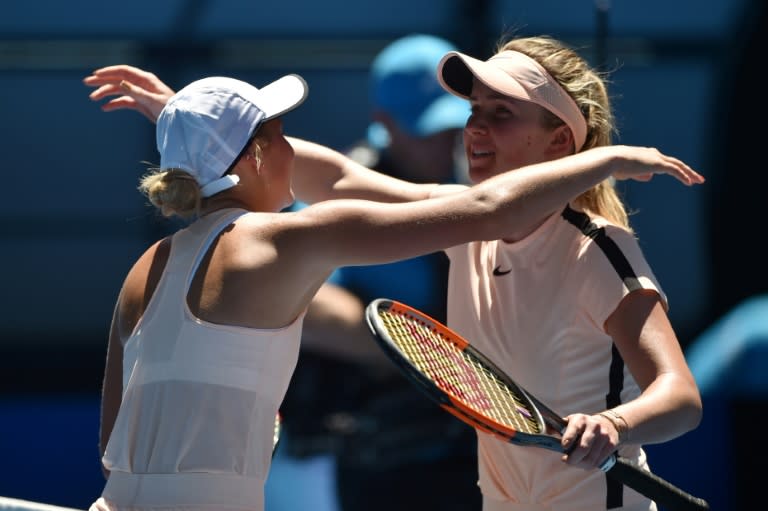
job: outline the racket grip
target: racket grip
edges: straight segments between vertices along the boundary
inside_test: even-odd
[[[612,467],[606,472],[609,476],[651,499],[669,511],[702,511],[710,509],[709,504],[703,499],[691,495],[656,475],[635,465],[627,460],[616,456],[616,460]]]

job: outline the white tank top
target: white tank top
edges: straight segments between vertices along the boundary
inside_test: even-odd
[[[111,474],[102,496],[116,507],[182,507],[263,510],[263,487],[270,467],[275,417],[296,365],[304,313],[286,327],[277,329],[256,329],[208,323],[195,317],[188,308],[186,295],[199,263],[218,234],[245,211],[224,210],[204,217],[174,235],[166,268],[143,316],[125,345],[123,369],[124,379],[122,403],[103,460]]]

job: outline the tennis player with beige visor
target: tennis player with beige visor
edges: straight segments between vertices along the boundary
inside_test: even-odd
[[[479,431],[479,481],[484,497],[484,510],[593,510],[602,509],[655,510],[656,504],[594,469],[617,448],[623,456],[641,466],[649,466],[642,444],[668,441],[697,426],[702,413],[699,393],[667,315],[668,300],[644,257],[612,180],[606,180],[547,215],[542,215],[533,227],[510,231],[502,240],[469,242],[446,250],[450,260],[448,324],[549,407],[569,416],[563,440],[570,453],[562,457],[550,451],[511,445]],[[482,182],[507,169],[544,162],[612,143],[613,119],[604,80],[576,53],[550,38],[523,38],[510,41],[485,62],[454,51],[443,57],[437,73],[445,89],[470,101],[473,112],[463,133],[471,180]]]

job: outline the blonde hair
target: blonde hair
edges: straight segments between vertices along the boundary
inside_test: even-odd
[[[161,213],[164,217],[178,216],[186,219],[199,215],[202,198],[199,185],[194,177],[189,172],[179,169],[148,168],[149,172],[140,179],[139,189]]]
[[[600,146],[610,145],[616,129],[609,96],[607,90],[605,76],[590,67],[588,63],[572,49],[555,39],[547,36],[516,38],[498,44],[498,51],[513,50],[524,54],[534,59],[545,68],[574,100],[583,114],[587,124],[586,140],[581,151]],[[574,201],[574,205],[588,213],[601,216],[631,232],[627,211],[615,188],[613,180],[608,179],[585,192]],[[552,128],[562,125],[563,121],[547,111],[544,117],[545,126]]]
[[[141,178],[138,188],[161,213],[165,217],[177,216],[186,219],[199,216],[203,199],[198,182],[189,172],[177,168],[165,169],[150,166],[147,173]],[[260,167],[262,161],[264,140],[256,134],[248,143],[241,156],[247,156],[253,158]]]

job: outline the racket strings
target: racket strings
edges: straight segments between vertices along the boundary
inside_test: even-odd
[[[517,431],[535,434],[542,433],[539,424],[529,411],[525,402],[514,389],[501,380],[483,364],[474,357],[457,346],[446,337],[426,323],[406,314],[389,311],[380,311],[380,316],[392,339],[400,350],[418,370],[449,395],[471,409]]]

